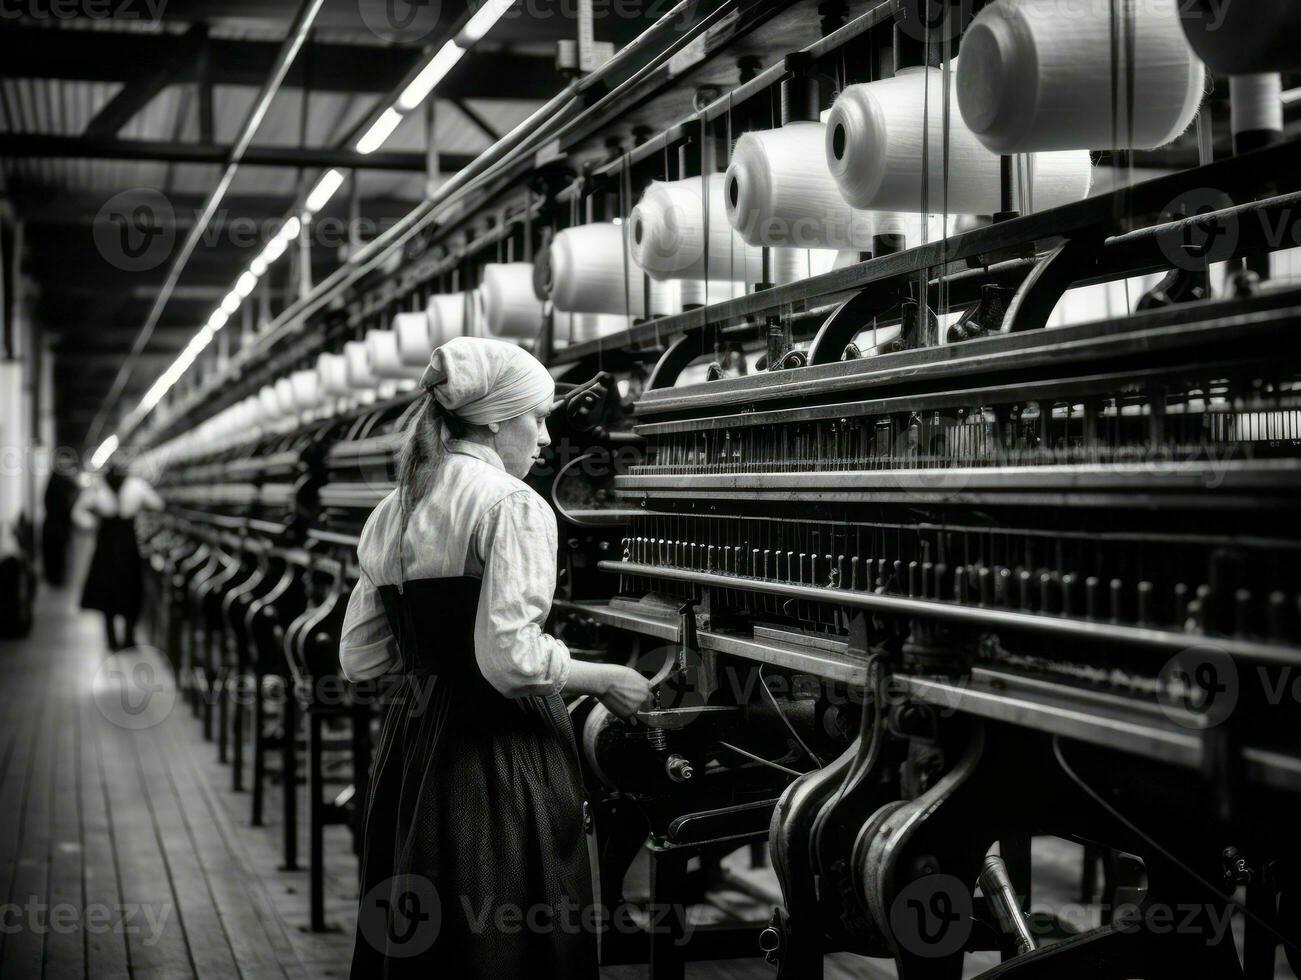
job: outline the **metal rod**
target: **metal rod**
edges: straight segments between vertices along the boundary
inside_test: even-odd
[[[49,158],[111,160],[136,160],[205,165],[224,164],[232,158],[233,147],[219,144],[107,138],[98,139],[27,133],[0,134],[0,156],[7,158]],[[241,161],[248,166],[296,168],[300,167],[347,168],[411,172],[423,171],[425,165],[424,154],[405,152],[376,152],[365,155],[348,150],[329,147],[297,147],[260,146],[247,148]],[[448,163],[464,165],[474,158],[461,153],[448,158]]]
[[[740,576],[665,567],[625,561],[601,561],[600,570],[626,576],[642,576],[823,602],[835,605],[876,610],[988,628],[1013,628],[1095,641],[1132,644],[1161,651],[1180,652],[1202,643],[1226,654],[1278,665],[1301,666],[1301,650],[1231,637],[1214,637],[1112,623],[1079,621],[1062,617],[873,593],[794,584]]]
[[[137,358],[147,345],[188,261],[204,235],[234,179],[240,164],[297,55],[306,41],[312,25],[324,4],[324,0],[304,0],[278,53],[275,65],[257,97],[232,148],[226,168],[174,262],[145,323],[132,346],[130,354],[119,370],[109,394],[92,422],[87,441],[92,446],[97,440],[106,420],[126,386]]]

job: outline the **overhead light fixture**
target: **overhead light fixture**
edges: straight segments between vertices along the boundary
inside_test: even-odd
[[[477,10],[456,37],[456,41],[462,46],[468,48],[485,36],[504,14],[513,4],[514,0],[490,0]]]
[[[304,205],[306,211],[313,214],[319,211],[326,205],[342,184],[344,180],[344,174],[339,169],[331,169],[322,176],[308,196]]]
[[[238,293],[232,290],[224,298],[219,308],[229,316],[234,315],[238,310],[241,304],[241,298]]]
[[[229,316],[224,309],[219,308],[210,315],[207,326],[214,331],[218,331],[224,327],[228,321]]]
[[[355,146],[356,151],[361,154],[369,154],[378,149],[389,137],[401,122],[403,118],[402,114],[390,106],[375,121],[367,131],[358,141]]]
[[[104,440],[92,456],[91,463],[92,468],[97,470],[101,468],[118,448],[119,444],[119,438],[115,432]]]
[[[243,273],[236,282],[234,289],[235,293],[242,299],[250,295],[257,285],[258,281],[258,277],[250,270]]]
[[[263,254],[259,254],[250,262],[249,270],[254,276],[259,277],[263,275],[266,271],[269,263]]]
[[[428,63],[407,86],[397,100],[396,107],[403,112],[408,112],[420,105],[433,89],[457,63],[467,51],[454,40],[449,40],[439,50]]]

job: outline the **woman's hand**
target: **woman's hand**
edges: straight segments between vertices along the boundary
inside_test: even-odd
[[[651,687],[649,681],[634,669],[622,666],[613,665],[608,668],[611,674],[603,690],[598,695],[600,700],[608,709],[621,718],[627,718],[651,704]]]

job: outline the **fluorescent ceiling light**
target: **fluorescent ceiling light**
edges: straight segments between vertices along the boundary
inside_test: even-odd
[[[237,312],[241,304],[241,298],[237,292],[231,290],[224,298],[219,308],[229,316]]]
[[[112,434],[100,445],[92,456],[91,463],[93,469],[98,469],[102,467],[117,449],[119,444],[119,438],[116,434]]]
[[[247,297],[256,288],[258,281],[258,277],[251,271],[245,271],[236,282],[234,291],[241,299]]]
[[[215,332],[223,328],[228,321],[229,315],[224,310],[219,308],[212,313],[207,322],[207,326]]]
[[[296,216],[291,216],[282,227],[276,237],[276,240],[283,241],[286,245],[291,241],[297,238],[301,231],[301,220]]]
[[[378,149],[389,137],[401,122],[403,117],[396,109],[389,106],[358,141],[355,146],[356,151],[361,154],[368,154]]]
[[[465,53],[465,49],[454,40],[449,40],[439,50],[420,73],[412,80],[398,98],[396,107],[403,112],[407,112],[420,105],[437,84],[456,64]]]
[[[269,263],[265,257],[265,252],[256,256],[250,264],[249,270],[255,277],[259,277],[265,274]]]
[[[505,12],[513,5],[514,0],[488,0],[475,13],[455,39],[464,47],[470,47],[488,33]]]
[[[331,169],[322,176],[306,199],[305,208],[308,213],[315,213],[322,209],[329,201],[342,184],[344,179],[343,173],[337,169]]]

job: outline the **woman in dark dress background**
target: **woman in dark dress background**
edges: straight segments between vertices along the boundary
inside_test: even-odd
[[[354,683],[392,673],[391,697],[375,757],[364,837],[362,897],[352,969],[354,980],[396,976],[472,980],[539,978],[594,980],[598,974],[592,886],[577,749],[561,693],[595,695],[619,715],[630,715],[649,700],[649,682],[630,668],[572,661],[564,644],[543,632],[556,584],[557,527],[550,507],[521,480],[549,440],[545,422],[555,394],[552,379],[539,362],[520,348],[495,340],[458,337],[434,351],[421,385],[427,391],[407,438],[397,487],[372,513],[358,546],[361,574],[349,602],[340,649],[343,670]]]
[[[162,509],[162,500],[143,479],[128,475],[120,465],[110,462],[98,483],[85,490],[78,500],[73,513],[74,522],[80,527],[96,529],[94,552],[82,591],[81,607],[104,613],[108,647],[111,653],[126,649],[134,644],[135,626],[140,614],[142,594],[142,571],[136,536],[135,519],[142,509]],[[116,631],[118,618],[124,621],[121,635]]]

